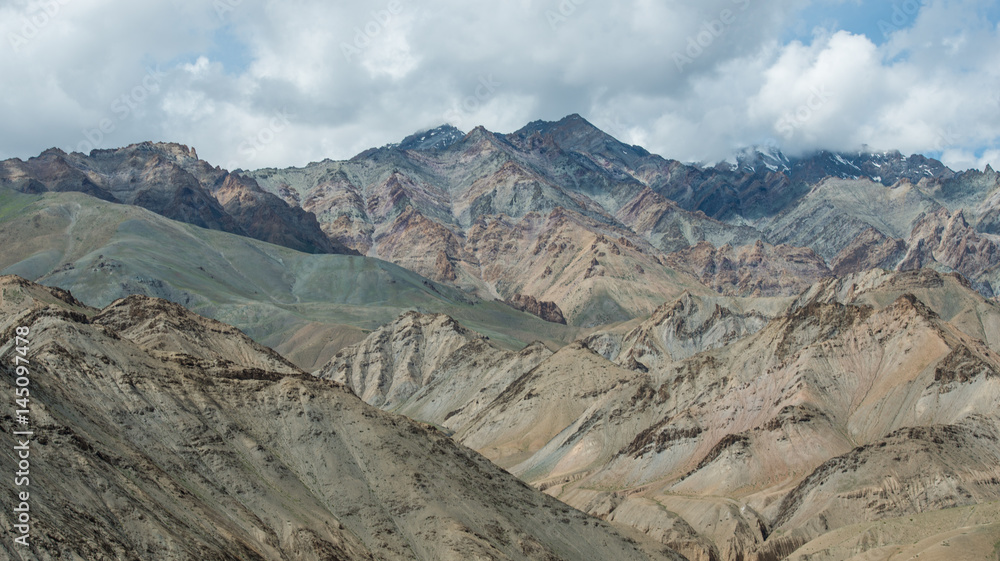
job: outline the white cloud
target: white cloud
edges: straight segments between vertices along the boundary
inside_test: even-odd
[[[221,166],[234,161],[242,167],[298,165],[328,157],[344,159],[368,147],[396,141],[410,132],[452,120],[466,131],[478,124],[507,133],[536,118],[555,119],[577,111],[617,136],[670,157],[688,160],[721,159],[738,146],[773,141],[792,153],[819,148],[852,149],[863,144],[912,152],[942,152],[947,163],[966,165],[995,158],[1000,120],[1000,44],[997,27],[983,18],[984,1],[931,0],[884,43],[844,31],[819,31],[806,42],[787,42],[782,39],[810,0],[710,0],[696,5],[638,0],[606,4],[590,0],[520,0],[488,5],[451,0],[348,2],[250,0],[213,2],[169,0],[124,4],[107,0],[22,0],[0,6],[1,73],[0,96],[0,157],[33,155],[48,147],[117,146],[146,139],[179,141],[197,147],[201,156]],[[45,22],[14,49],[10,37],[23,37],[33,18]],[[289,123],[274,132],[273,118],[285,111]]]

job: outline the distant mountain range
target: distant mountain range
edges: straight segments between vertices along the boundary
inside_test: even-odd
[[[1000,178],[994,170],[954,172],[935,160],[896,152],[841,154],[824,152],[793,159],[773,150],[746,149],[729,161],[706,167],[669,160],[616,140],[575,114],[557,122],[536,121],[511,134],[496,134],[479,127],[465,135],[450,125],[414,134],[397,144],[370,149],[346,161],[325,161],[298,168],[227,172],[198,159],[193,149],[178,145],[146,143],[84,155],[51,150],[27,161],[9,160],[0,164],[0,184],[22,192],[80,191],[105,200],[141,206],[169,218],[313,253],[344,253],[378,257],[483,298],[535,302],[529,309],[544,309],[574,325],[594,326],[648,314],[664,299],[700,283],[732,295],[792,295],[834,271],[840,275],[876,267],[907,269],[926,267],[962,273],[988,298],[1000,280],[996,266],[1000,228]],[[756,243],[770,258],[747,267]],[[753,271],[750,278],[733,278],[731,268]]]
[[[1000,176],[992,169],[955,171],[930,158],[893,152],[819,153],[793,158],[761,146],[710,165],[683,163],[622,143],[575,114],[556,122],[535,121],[510,135],[440,126],[341,161],[324,160],[299,168],[226,171],[203,161],[186,145],[147,143],[83,154],[47,150],[34,159],[0,161],[0,308],[8,353],[13,325],[29,325],[35,333],[37,409],[47,440],[39,445],[38,558],[172,559],[498,559],[829,560],[994,558],[1000,541],[1000,227]],[[16,559],[9,537],[0,537],[0,551]]]
[[[647,286],[661,286],[667,274],[661,264],[693,275],[726,294],[791,295],[835,269],[842,275],[876,266],[906,269],[925,266],[962,272],[985,296],[991,296],[998,281],[995,257],[1000,226],[1000,178],[994,170],[955,172],[934,159],[891,152],[843,154],[824,152],[793,159],[773,150],[747,149],[729,161],[706,167],[669,160],[614,139],[575,114],[556,122],[536,121],[511,134],[495,134],[480,127],[465,135],[448,126],[414,135],[402,143],[370,150],[344,162],[323,161],[302,168],[258,170],[248,173],[262,188],[314,213],[330,238],[364,254],[384,258],[438,280],[484,295],[507,299],[521,294],[557,304],[571,324],[594,325],[650,312],[655,305],[638,295]],[[785,280],[772,286],[710,278],[727,265],[688,260],[690,251],[704,241],[723,255],[747,253],[737,248],[759,242],[775,257],[766,276],[781,275]],[[602,303],[577,295],[585,290],[600,297]],[[807,266],[785,267],[788,257]]]
[[[0,163],[0,184],[25,193],[62,192],[81,192],[106,201],[140,206],[166,217],[205,228],[233,233],[311,253],[352,253],[329,239],[323,234],[315,218],[299,208],[288,206],[275,196],[260,189],[253,180],[212,166],[198,158],[195,150],[176,144],[155,144],[147,142],[116,150],[94,150],[88,155],[77,153],[69,154],[53,148],[26,162],[15,159]]]

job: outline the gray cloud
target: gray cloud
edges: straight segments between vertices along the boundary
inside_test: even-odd
[[[862,146],[942,153],[947,163],[963,166],[997,165],[997,133],[1000,128],[1000,45],[997,28],[984,17],[985,0],[930,0],[884,42],[834,29],[817,29],[806,42],[782,40],[809,0],[712,0],[696,4],[639,0],[609,4],[592,0],[522,0],[486,5],[450,0],[350,2],[235,0],[165,0],[128,4],[106,0],[18,0],[0,7],[0,37],[4,37],[0,91],[0,157],[27,157],[53,145],[65,149],[118,146],[142,140],[172,140],[196,146],[201,156],[218,165],[247,168],[298,165],[325,158],[347,158],[368,147],[395,141],[418,129],[450,121],[466,131],[478,124],[507,133],[536,118],[555,119],[577,111],[617,137],[671,157],[688,160],[719,160],[741,145],[773,143],[792,153],[819,148],[849,150]]]

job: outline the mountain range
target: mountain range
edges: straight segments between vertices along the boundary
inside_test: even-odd
[[[518,306],[587,328],[649,314],[666,297],[706,286],[727,295],[790,296],[823,277],[879,268],[906,270],[926,267],[963,273],[984,296],[992,297],[1000,274],[995,266],[1000,230],[1000,178],[994,170],[954,172],[935,160],[893,152],[845,154],[819,153],[793,160],[774,150],[744,150],[731,161],[705,167],[669,160],[615,140],[575,114],[557,122],[534,122],[511,134],[495,134],[480,127],[464,135],[449,125],[414,135],[397,144],[368,150],[347,161],[323,161],[298,168],[227,172],[198,159],[194,150],[180,145],[144,143],[117,150],[98,150],[87,156],[51,150],[27,161],[7,160],[0,167],[0,183],[23,193],[78,191],[110,201],[136,205],[191,225],[238,234],[309,253],[358,254],[382,259],[482,298],[535,304]]]
[[[746,148],[722,163],[698,164],[670,160],[616,140],[575,114],[556,122],[535,121],[510,134],[441,126],[342,161],[326,160],[288,169],[222,170],[183,145],[151,142],[82,154],[51,149],[32,159],[0,161],[0,265],[4,330],[27,323],[37,330],[38,410],[48,444],[39,444],[39,558],[119,559],[136,550],[139,559],[545,559],[834,560],[995,558],[1000,546],[1000,307],[1000,178],[994,169],[955,171],[930,158],[890,151],[820,152],[793,158],[767,147]],[[24,559],[10,541],[0,541],[2,554]],[[100,505],[87,516],[77,505]]]

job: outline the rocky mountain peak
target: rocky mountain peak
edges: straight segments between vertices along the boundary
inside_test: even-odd
[[[180,165],[199,160],[195,149],[179,143],[143,141],[138,143],[131,144],[122,148],[104,149],[93,149],[89,155],[93,159],[106,159],[137,156],[147,158],[151,155],[158,155],[173,163]]]
[[[519,310],[529,313],[547,321],[565,325],[566,321],[560,308],[554,302],[540,301],[533,296],[520,294],[514,294],[511,298],[507,299],[506,303]]]
[[[40,153],[39,157],[47,156],[51,156],[64,157],[68,155],[65,151],[57,147],[53,147],[45,150]],[[14,160],[21,161],[18,157]]]
[[[404,138],[396,147],[401,150],[415,150],[419,151],[432,150],[441,150],[449,147],[463,138],[466,134],[450,124],[446,124],[434,128],[418,132]]]
[[[787,172],[791,170],[792,161],[779,149],[774,146],[751,146],[737,152],[734,158],[733,170],[740,170],[752,173],[757,171],[766,172]]]
[[[484,154],[492,152],[496,150],[502,150],[502,142],[497,135],[480,125],[474,128],[458,141],[451,145],[451,150],[457,150],[460,152]]]
[[[255,342],[237,329],[221,322],[200,316],[175,303],[142,295],[133,295],[113,302],[92,318],[91,322],[133,342],[160,359],[198,366],[207,372],[227,372],[250,369],[288,374],[302,374],[302,371],[274,351]]]

